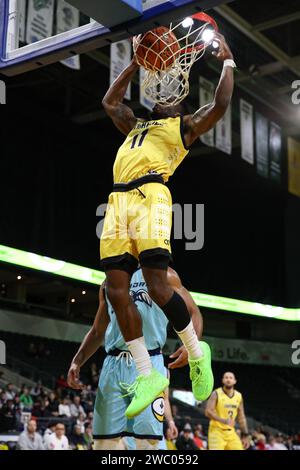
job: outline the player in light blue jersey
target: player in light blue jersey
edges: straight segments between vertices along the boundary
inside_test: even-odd
[[[164,402],[164,394],[156,398],[151,405],[140,414],[132,419],[126,418],[125,411],[131,400],[130,394],[134,392],[129,385],[135,382],[137,375],[136,367],[119,328],[115,313],[106,295],[104,282],[100,289],[99,300],[99,307],[92,327],[84,339],[72,362],[68,375],[68,384],[75,389],[80,389],[84,387],[80,380],[80,369],[85,363],[100,347],[104,343],[107,354],[100,377],[94,411],[93,433],[96,450],[121,450],[123,444],[122,437],[129,436],[136,438],[136,449],[141,450],[154,450],[158,448],[159,442],[163,438]],[[141,315],[143,323],[143,335],[154,367],[163,374],[167,374],[164,364],[162,349],[166,342],[168,321],[162,310],[151,299],[141,270],[139,269],[132,276],[130,287],[131,296]],[[201,313],[189,293],[182,285],[177,273],[169,267],[168,272],[168,283],[185,299],[196,333],[200,339],[202,335],[203,325]],[[168,367],[172,368],[182,367],[188,364],[188,354],[184,347],[180,347],[173,356],[177,359]]]

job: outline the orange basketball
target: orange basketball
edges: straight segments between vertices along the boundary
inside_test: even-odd
[[[159,71],[166,70],[172,66],[178,54],[180,47],[175,35],[168,27],[160,26],[144,34],[139,38],[135,52],[135,54],[138,64],[151,71]]]

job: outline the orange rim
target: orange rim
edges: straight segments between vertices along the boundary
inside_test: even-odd
[[[203,12],[200,12],[193,15],[192,14],[192,18],[203,22],[204,23],[209,23],[213,28],[216,32],[220,31],[216,22],[212,17],[207,14]],[[191,47],[187,47],[180,51],[180,54],[184,54],[191,53],[194,51],[200,51],[204,49],[206,45],[202,44],[197,46]]]
[[[200,12],[193,15],[192,14],[192,18],[203,22],[205,23],[209,23],[214,29],[217,33],[219,29],[217,24],[215,20],[210,16],[207,14],[203,12]]]

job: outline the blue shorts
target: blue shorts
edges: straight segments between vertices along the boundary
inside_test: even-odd
[[[126,419],[125,412],[131,401],[132,397],[129,396],[121,398],[127,392],[120,384],[126,384],[131,385],[135,380],[137,376],[136,368],[133,360],[130,365],[124,356],[120,358],[108,355],[105,360],[99,380],[99,384],[95,403],[93,425],[93,435],[94,439],[110,439],[119,437],[130,436],[142,439],[149,439],[162,440],[163,436],[164,406],[164,394],[154,400],[154,402],[139,415],[132,419]],[[151,357],[153,367],[161,373],[166,375],[166,371],[162,354]]]

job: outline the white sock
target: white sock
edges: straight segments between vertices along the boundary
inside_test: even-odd
[[[193,325],[192,320],[187,327],[185,329],[180,332],[176,332],[184,345],[187,351],[188,351],[189,359],[198,359],[203,356],[203,353],[199,344],[199,341]]]
[[[130,341],[126,343],[129,350],[132,355],[134,361],[139,375],[143,375],[147,376],[150,375],[152,369],[152,365],[151,361],[150,356],[146,347],[144,337],[143,337]]]

